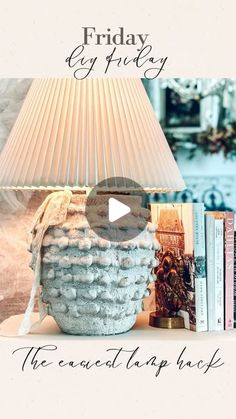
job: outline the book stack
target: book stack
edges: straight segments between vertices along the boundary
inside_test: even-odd
[[[150,204],[151,220],[157,227],[156,235],[160,245],[160,249],[156,254],[159,264],[155,271],[155,309],[160,316],[177,315],[184,317],[185,328],[196,331],[217,331],[233,329],[236,325],[236,235],[234,229],[235,214],[231,212],[205,212],[203,203],[175,203],[173,204]]]

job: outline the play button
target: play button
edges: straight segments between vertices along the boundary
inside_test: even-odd
[[[108,203],[109,201],[109,222],[114,222],[121,218],[129,213],[130,213],[131,210],[129,206],[114,198],[109,198]]]
[[[115,177],[106,179],[99,183],[92,189],[87,198],[86,209],[85,214],[91,230],[90,235],[94,235],[111,242],[124,242],[129,241],[141,234],[145,230],[149,217],[149,212],[145,207],[147,203],[147,195],[141,186],[132,180],[124,177]]]

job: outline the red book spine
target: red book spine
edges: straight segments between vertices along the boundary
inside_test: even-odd
[[[225,329],[233,329],[234,325],[234,212],[226,212],[225,215]]]

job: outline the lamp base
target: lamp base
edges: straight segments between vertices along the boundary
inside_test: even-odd
[[[143,231],[144,214],[139,210],[140,197],[133,196],[129,198],[136,202],[137,210],[136,219],[137,229],[137,236],[132,240],[116,242],[103,239],[93,231],[87,221],[86,212],[86,196],[71,195],[64,221],[57,223],[50,223],[42,242],[40,280],[42,288],[42,301],[48,305],[49,314],[53,316],[61,330],[69,334],[88,335],[108,335],[122,333],[129,330],[135,324],[136,316],[142,309],[142,298],[150,294],[147,287],[153,280],[152,268],[156,266],[155,252],[157,244],[154,240],[155,225],[148,223]],[[104,222],[104,206],[105,198],[101,196],[95,196],[90,210],[94,213],[94,224],[102,230],[108,227]],[[33,239],[33,245],[37,244],[37,240]],[[126,227],[123,223],[120,230]],[[126,228],[131,228],[129,223]],[[52,212],[54,217],[54,206]]]
[[[92,336],[113,335],[125,333],[131,329],[135,323],[136,319],[136,314],[117,319],[106,317],[90,316],[82,315],[76,318],[60,313],[53,313],[53,316],[59,327],[64,333],[76,335]]]
[[[151,312],[149,318],[149,325],[153,327],[159,328],[176,329],[180,328],[184,328],[184,318],[180,317],[163,317],[157,312]]]

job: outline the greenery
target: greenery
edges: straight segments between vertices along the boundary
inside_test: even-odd
[[[198,133],[194,133],[180,137],[176,134],[170,133],[166,133],[167,138],[170,146],[174,155],[180,148],[184,148],[189,150],[189,157],[191,160],[199,149],[205,154],[214,154],[218,153],[222,151],[225,157],[232,159],[236,157],[236,122],[233,122],[224,127],[214,128],[210,128],[206,131]]]

